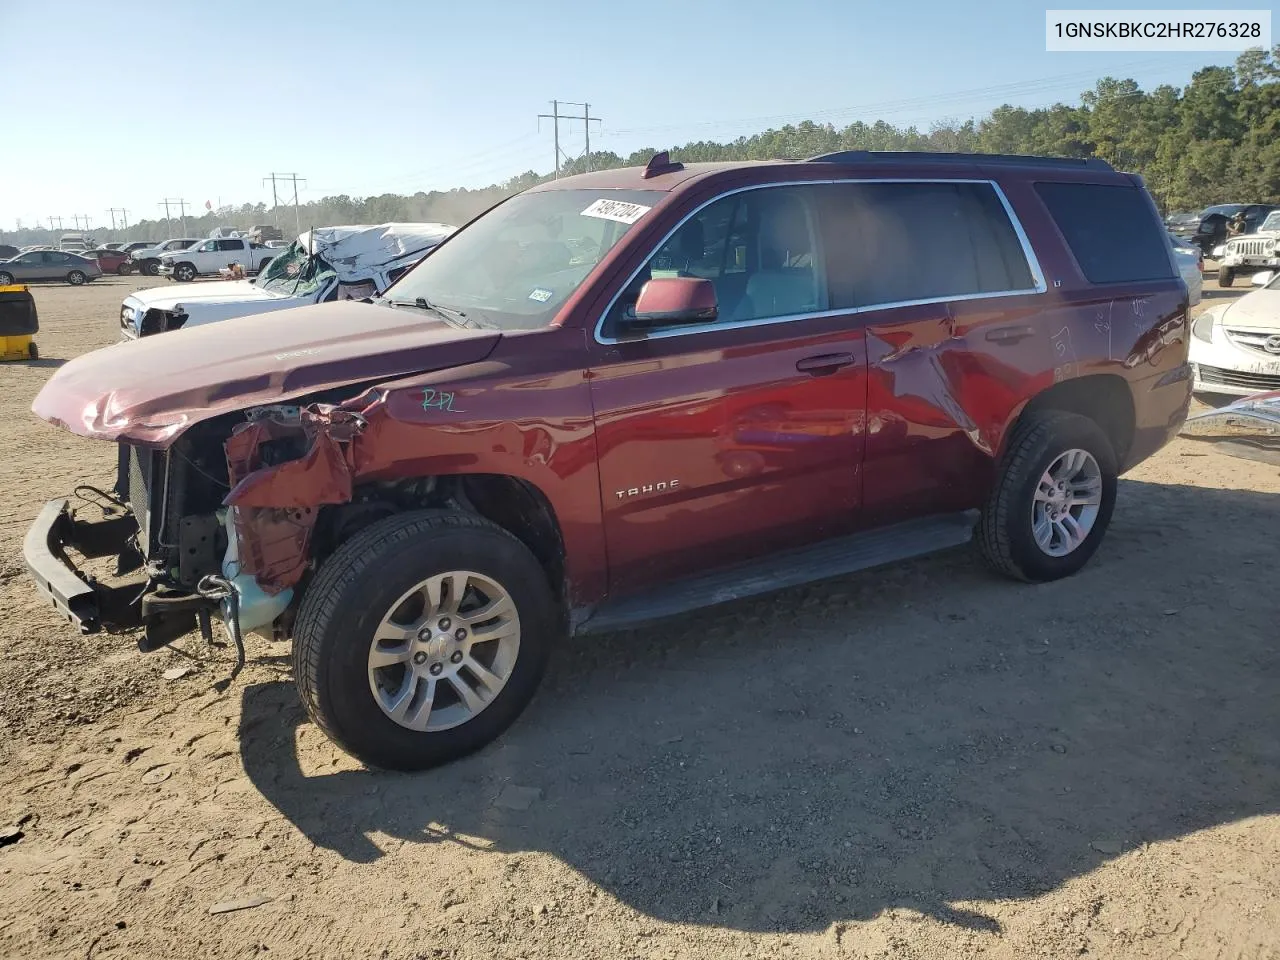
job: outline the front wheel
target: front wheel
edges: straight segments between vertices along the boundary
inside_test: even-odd
[[[1231,287],[1235,277],[1235,273],[1234,269],[1225,266],[1219,268],[1218,275],[1218,283],[1220,287]]]
[[[1029,582],[1045,582],[1073,575],[1088,562],[1103,538],[1114,507],[1118,471],[1115,453],[1107,436],[1095,422],[1083,416],[1059,411],[1033,413],[1017,428],[1002,459],[1000,473],[984,508],[978,530],[978,543],[989,565],[1006,576]]]
[[[118,265],[115,272],[120,276],[128,276],[131,272],[131,267],[129,263],[125,262]]]
[[[13,285],[15,281],[12,274],[5,272],[0,272],[0,286],[6,286]]]
[[[196,270],[193,265],[186,263],[182,263],[175,267],[173,273],[174,278],[182,282],[190,282],[194,280],[197,274]]]
[[[87,281],[87,277],[85,273],[79,270],[73,270],[68,273],[66,280],[71,285],[84,285]]]
[[[545,572],[525,545],[502,529],[474,515],[423,510],[388,518],[355,535],[325,561],[303,598],[294,632],[294,671],[301,699],[311,718],[339,745],[370,766],[401,770],[422,770],[460,757],[489,743],[512,723],[532,698],[562,622]]]
[[[159,262],[154,260],[149,260],[144,262],[141,268],[141,272],[149,276],[159,276]]]

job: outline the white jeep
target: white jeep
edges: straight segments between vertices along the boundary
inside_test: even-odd
[[[1271,212],[1261,224],[1257,232],[1227,240],[1220,261],[1218,278],[1219,286],[1230,287],[1236,275],[1280,267],[1280,209]]]

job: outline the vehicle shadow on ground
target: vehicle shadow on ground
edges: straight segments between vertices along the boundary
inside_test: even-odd
[[[15,364],[31,368],[56,368],[61,366],[68,362],[64,359],[42,357],[34,360],[23,360],[15,361]]]
[[[649,630],[574,641],[560,653],[534,706],[496,745],[448,767],[416,776],[354,771],[328,773],[333,750],[304,719],[290,684],[260,684],[244,691],[241,735],[245,770],[262,795],[314,843],[355,862],[375,862],[387,837],[422,843],[487,843],[501,851],[547,851],[628,905],[655,918],[751,930],[812,931],[902,905],[958,925],[998,931],[998,922],[965,902],[1037,896],[1130,848],[1280,808],[1280,672],[1270,574],[1279,556],[1280,496],[1122,480],[1116,521],[1092,566],[1072,580],[1033,588],[996,579],[967,550],[729,606]]]

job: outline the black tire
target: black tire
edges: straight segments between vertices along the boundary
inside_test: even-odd
[[[34,341],[28,343],[28,355],[30,360],[37,360],[39,357],[38,347]]]
[[[1218,273],[1217,281],[1220,287],[1231,287],[1235,277],[1235,273],[1234,269],[1227,267],[1220,267]]]
[[[500,527],[473,515],[440,511],[418,511],[387,518],[356,534],[323,563],[303,598],[294,630],[293,655],[295,679],[301,700],[313,721],[337,744],[369,766],[407,771],[422,770],[456,759],[485,746],[507,728],[530,702],[541,679],[553,641],[562,631],[562,620],[545,572],[525,545]],[[471,720],[451,729],[420,733],[399,725],[382,711],[370,690],[367,660],[374,631],[395,602],[416,584],[437,573],[465,569],[490,577],[506,590],[515,603],[520,622],[520,649],[510,677],[495,698]]]
[[[193,264],[183,262],[176,265],[172,275],[174,279],[180,282],[191,282],[197,277],[197,271]]]
[[[67,283],[71,285],[82,285],[86,283],[88,278],[84,272],[80,270],[71,270],[66,277]]]
[[[265,270],[271,261],[272,258],[267,258],[260,263],[257,270],[257,273],[260,274]]]
[[[159,260],[150,259],[143,262],[139,271],[148,276],[159,276]]]
[[[128,276],[131,272],[131,265],[127,262],[122,262],[116,269],[116,273],[120,276]]]
[[[6,286],[13,285],[15,281],[12,274],[5,272],[0,272],[0,286]]]
[[[978,529],[978,542],[985,559],[996,571],[1011,578],[1028,582],[1047,582],[1075,574],[1088,562],[1102,541],[1114,508],[1118,471],[1116,457],[1108,437],[1095,421],[1079,415],[1060,411],[1044,411],[1031,414],[1018,424],[1001,460],[997,480],[984,507]],[[1032,532],[1032,505],[1041,476],[1059,456],[1071,449],[1082,449],[1093,455],[1101,472],[1101,501],[1095,523],[1083,542],[1066,556],[1054,557],[1041,550]]]

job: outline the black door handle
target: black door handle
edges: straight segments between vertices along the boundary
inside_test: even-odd
[[[851,353],[832,353],[804,358],[796,362],[796,370],[817,375],[822,375],[833,372],[840,368],[854,364],[855,358]]]

